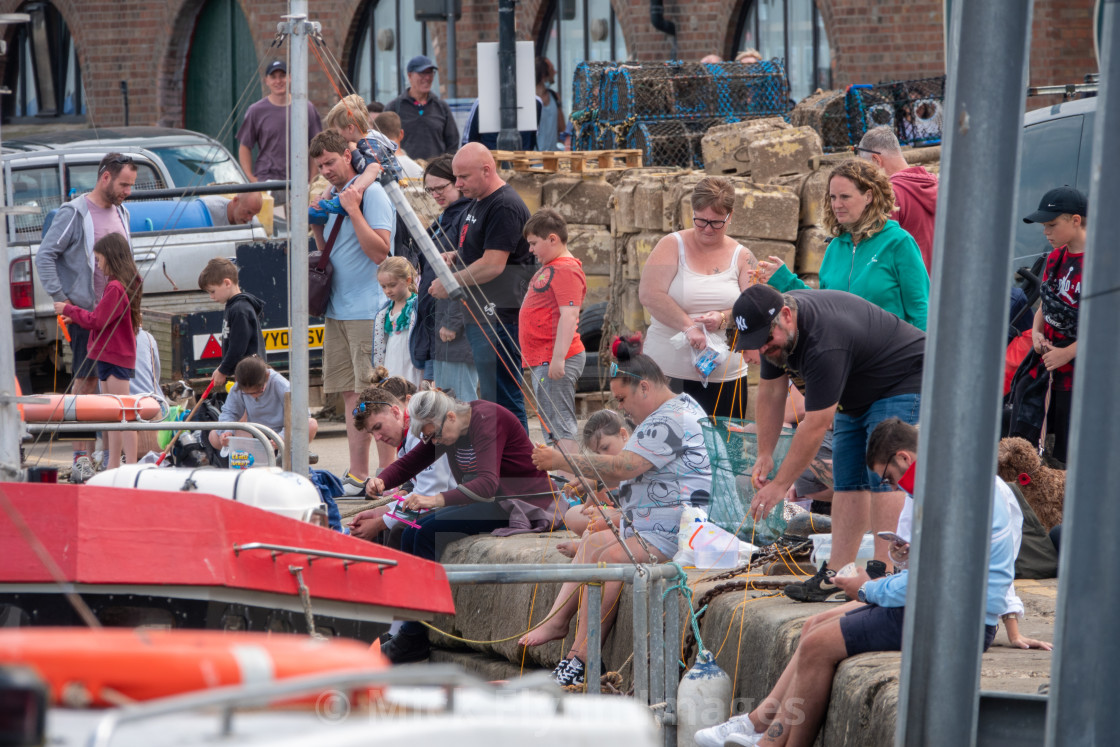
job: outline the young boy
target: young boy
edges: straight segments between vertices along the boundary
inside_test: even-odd
[[[520,310],[519,321],[519,337],[524,367],[531,369],[531,381],[542,425],[550,440],[557,440],[566,453],[575,453],[577,428],[574,399],[575,385],[584,368],[585,350],[577,330],[581,306],[586,294],[586,280],[581,263],[567,248],[568,232],[565,220],[553,209],[543,207],[526,222],[523,232],[531,251],[544,266],[533,276]]]
[[[1037,210],[1023,220],[1027,223],[1041,223],[1045,236],[1053,248],[1046,260],[1041,289],[1041,304],[1034,318],[1032,337],[1034,350],[1042,356],[1042,363],[1050,375],[1050,403],[1046,418],[1046,429],[1055,436],[1051,457],[1064,464],[1067,460],[1074,361],[1077,349],[1077,326],[1086,235],[1087,198],[1079,191],[1067,185],[1050,190],[1044,195]]]
[[[209,294],[210,300],[225,304],[221,342],[222,360],[211,376],[216,386],[223,386],[234,373],[236,365],[247,356],[256,355],[263,359],[266,353],[259,317],[264,304],[261,300],[250,294],[242,292],[238,284],[238,270],[232,261],[225,258],[214,258],[208,262],[199,277],[199,287]]]
[[[423,168],[406,154],[401,146],[403,139],[404,132],[402,128],[400,116],[396,112],[386,111],[375,116],[373,123],[373,130],[382,134],[396,145],[395,156],[403,174],[406,178],[419,180],[423,178]]]
[[[229,394],[222,408],[218,422],[238,422],[243,421],[265,425],[278,433],[282,438],[286,438],[284,427],[284,397],[290,390],[290,384],[282,375],[268,367],[264,360],[254,355],[243,359],[236,366],[234,374],[235,385]],[[242,432],[214,430],[209,433],[210,444],[216,448],[226,447],[232,435],[248,435]],[[317,420],[309,417],[309,441],[314,439],[317,432]]]

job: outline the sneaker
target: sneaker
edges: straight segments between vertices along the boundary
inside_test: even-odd
[[[557,683],[562,687],[572,686],[581,687],[585,684],[585,664],[578,657],[574,656],[568,661],[566,669],[556,678]]]
[[[827,562],[822,562],[820,569],[813,577],[803,582],[789,585],[785,587],[784,594],[791,599],[802,602],[818,602],[837,601],[842,598],[844,592],[832,582],[836,572],[828,568]]]
[[[360,496],[364,495],[365,489],[365,481],[357,478],[348,472],[341,481],[345,496],[352,497]]]
[[[558,683],[560,683],[563,676],[569,666],[570,660],[566,658],[560,660],[552,672],[552,678]]]
[[[717,725],[698,730],[694,735],[694,741],[700,747],[723,747],[728,743],[733,744],[754,745],[758,738],[762,736],[755,729],[747,714],[742,714]],[[740,738],[744,738],[752,741],[732,741]]]
[[[70,482],[76,484],[82,484],[93,478],[95,472],[93,464],[88,456],[81,456],[73,463],[70,475]]]
[[[747,735],[743,734],[736,734],[728,737],[725,743],[724,747],[728,745],[739,745],[745,747],[757,747],[764,735],[758,734]]]
[[[398,633],[387,642],[381,645],[381,652],[392,664],[403,664],[421,661],[429,657],[430,647],[426,631],[418,634],[403,632]]]

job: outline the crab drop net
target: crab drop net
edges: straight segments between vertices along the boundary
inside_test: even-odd
[[[580,63],[574,76],[572,120],[575,126],[573,145],[574,150],[602,150],[620,148],[634,148],[642,150],[644,165],[702,168],[699,140],[710,126],[769,116],[784,116],[792,107],[783,61],[775,59],[751,64],[730,62],[698,63],[676,61],[656,63]]]

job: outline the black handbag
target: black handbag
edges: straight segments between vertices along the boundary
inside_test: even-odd
[[[329,261],[330,253],[341,225],[345,217],[339,216],[333,227],[322,251],[316,251],[309,253],[309,267],[308,284],[309,302],[308,307],[310,316],[317,317],[323,317],[327,310],[330,298],[333,267]]]

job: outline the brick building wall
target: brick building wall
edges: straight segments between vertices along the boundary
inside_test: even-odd
[[[183,125],[184,84],[193,29],[206,0],[51,0],[68,23],[79,52],[90,121],[102,127],[123,124],[124,114],[120,81],[128,80],[131,124]],[[830,42],[834,85],[932,76],[944,73],[942,0],[817,0]],[[1097,71],[1092,42],[1092,0],[1035,0],[1030,82],[1034,85],[1079,82],[1086,73]],[[711,52],[729,56],[736,50],[738,21],[752,0],[665,0],[665,17],[677,25],[678,57],[695,60]],[[476,85],[475,43],[497,40],[496,0],[464,0],[462,20],[457,24],[459,96],[474,96]],[[665,59],[670,55],[671,39],[650,25],[649,0],[612,0],[631,57],[641,60]],[[324,41],[346,70],[366,0],[316,0],[311,4],[315,20],[322,22]],[[276,24],[288,6],[283,0],[239,0],[253,35],[258,59],[264,58],[275,35]],[[547,0],[523,0],[517,6],[517,36],[523,40],[536,40],[547,15]],[[324,114],[337,96],[312,56],[309,90],[313,101]],[[444,69],[446,56],[443,24],[431,25],[432,51]],[[17,0],[0,0],[0,12],[15,12],[22,4]],[[1035,98],[1028,105],[1041,106],[1053,99]]]

